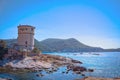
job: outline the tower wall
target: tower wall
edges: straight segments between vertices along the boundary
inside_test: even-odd
[[[34,47],[34,29],[36,28],[28,25],[19,25],[18,28],[18,45],[22,48],[29,49],[27,50],[32,50]]]

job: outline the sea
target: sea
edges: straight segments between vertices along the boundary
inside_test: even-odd
[[[120,52],[81,52],[83,53],[79,52],[81,53],[42,53],[45,54],[58,55],[66,57],[72,58],[76,60],[78,60],[84,63],[80,65],[90,69],[94,69],[94,72],[84,72],[85,76],[84,76],[80,74],[75,74],[74,72],[70,71],[67,74],[62,72],[66,70],[66,67],[65,66],[61,67],[55,72],[51,73],[47,73],[44,71],[41,73],[45,76],[37,77],[36,74],[40,73],[38,72],[21,73],[0,73],[0,78],[10,78],[14,80],[74,80],[84,78],[86,76],[98,77],[109,78],[120,78]]]

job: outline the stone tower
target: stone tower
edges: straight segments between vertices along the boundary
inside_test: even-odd
[[[28,25],[19,25],[18,28],[18,43],[19,47],[23,49],[30,50],[30,51],[34,49],[34,31],[35,27]]]

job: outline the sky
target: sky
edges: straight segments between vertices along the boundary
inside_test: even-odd
[[[40,41],[49,38],[57,38],[64,39],[71,38],[75,38],[81,42],[87,45],[95,47],[101,47],[106,49],[111,48],[120,48],[120,0],[0,0],[0,39],[13,39],[17,38],[17,26],[20,24],[25,24],[30,25],[36,27],[35,32],[35,38]]]

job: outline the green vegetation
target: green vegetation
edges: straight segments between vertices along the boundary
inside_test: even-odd
[[[0,40],[0,47],[1,47],[5,48],[6,46],[6,42],[4,40]]]
[[[32,52],[34,53],[38,53],[39,55],[40,51],[37,47],[35,47]]]
[[[8,49],[6,47],[6,42],[2,40],[0,40],[0,60],[2,60],[4,55],[8,53]]]

